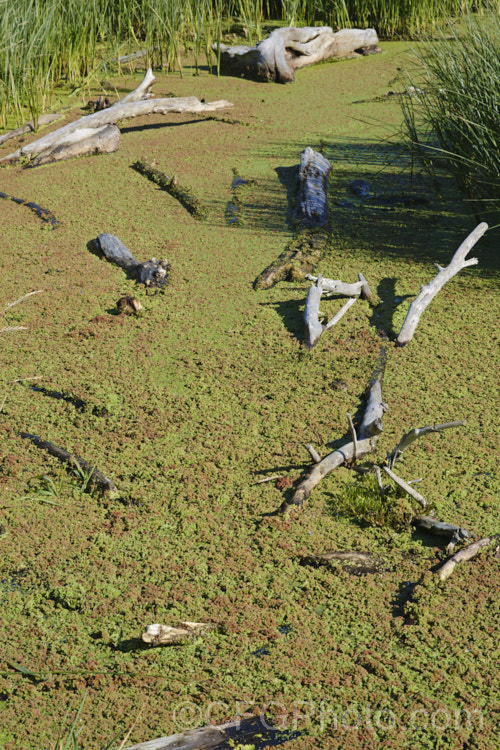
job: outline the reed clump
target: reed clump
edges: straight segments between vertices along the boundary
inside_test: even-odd
[[[454,175],[460,189],[472,200],[475,213],[498,213],[500,209],[500,141],[498,124],[500,119],[500,15],[493,11],[484,16],[468,17],[467,22],[460,32],[451,27],[448,37],[427,43],[416,56],[421,68],[413,95],[402,99],[407,138],[414,152],[432,174],[444,169]]]

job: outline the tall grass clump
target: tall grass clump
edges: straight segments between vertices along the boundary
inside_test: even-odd
[[[453,174],[460,188],[474,203],[475,213],[491,210],[497,213],[500,209],[500,18],[497,11],[483,16],[469,17],[462,33],[452,29],[451,38],[428,42],[416,56],[423,70],[418,79],[418,95],[402,98],[402,105],[406,128],[406,134],[414,153],[434,175],[437,170],[444,169]]]

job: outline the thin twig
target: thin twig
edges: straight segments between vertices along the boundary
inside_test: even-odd
[[[10,303],[5,307],[3,312],[4,312],[15,305],[23,301],[32,295],[44,292],[46,290],[37,290],[25,294],[18,299],[13,302]]]
[[[313,460],[316,464],[321,462],[321,457],[312,445],[308,443],[309,444],[305,444],[305,448],[307,449],[311,456]]]
[[[357,457],[357,437],[356,432],[352,418],[351,414],[347,413],[347,417],[352,438],[353,446],[353,461],[356,461]]]
[[[279,479],[281,477],[278,475],[274,475],[276,476],[267,477],[257,481],[257,482],[253,483],[256,485],[272,481]]]
[[[427,502],[423,496],[414,489],[406,482],[398,476],[390,469],[386,466],[383,467],[384,470],[398,486],[402,488],[405,492],[418,502],[423,508],[426,508]]]
[[[377,483],[382,500],[385,496],[381,475],[380,468],[380,467],[376,465],[372,468],[374,468],[374,472],[377,480]]]

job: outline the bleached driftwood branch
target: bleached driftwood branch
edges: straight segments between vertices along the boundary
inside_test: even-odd
[[[358,459],[375,451],[377,440],[382,429],[381,424],[383,414],[387,409],[387,405],[381,400],[381,385],[383,377],[383,368],[377,375],[370,389],[370,393],[361,428],[358,432],[358,437],[356,445],[352,441],[329,454],[319,462],[315,464],[309,474],[300,482],[295,491],[290,503],[284,503],[282,507],[285,511],[301,507],[303,503],[310,495],[312,491],[326,475],[343,464],[353,460],[355,453]]]
[[[323,280],[321,276],[317,277],[316,285],[312,285],[309,289],[305,304],[304,313],[304,318],[306,333],[306,345],[310,349],[316,346],[323,332],[328,330],[336,324],[357,300],[357,297],[351,297],[331,320],[324,324],[320,322],[319,318],[320,314],[319,307],[323,291]]]
[[[445,581],[453,572],[457,564],[472,559],[484,548],[500,541],[500,535],[494,535],[489,537],[483,538],[459,551],[445,562],[438,570],[437,574],[440,581]]]
[[[369,286],[363,274],[358,273],[358,282],[349,284],[340,280],[335,280],[323,277],[322,276],[323,297],[329,297],[333,295],[351,297],[361,297],[370,301],[374,298]],[[318,281],[318,276],[306,273],[305,278],[315,283]]]
[[[198,635],[203,635],[215,626],[209,624],[196,622],[182,621],[176,627],[159,624],[154,624],[147,626],[146,630],[141,637],[143,642],[150,644],[153,646],[177,644],[184,642]]]
[[[220,54],[221,73],[241,77],[285,83],[294,81],[295,70],[327,59],[356,57],[360,54],[368,54],[381,51],[378,46],[378,38],[374,29],[344,29],[334,33],[331,27],[305,27],[299,28],[287,27],[274,30],[269,36],[262,40],[254,47],[241,45],[231,46],[214,44],[211,49]]]
[[[24,125],[14,130],[8,132],[0,136],[0,145],[1,145],[9,140],[20,136],[35,130],[35,124],[33,120],[31,120]],[[47,114],[39,116],[37,125],[40,127],[51,123],[61,118],[61,114]]]
[[[426,308],[444,285],[448,281],[462,269],[478,263],[478,258],[465,259],[467,255],[478,241],[488,229],[488,223],[481,222],[468,236],[456,251],[449,265],[445,268],[438,266],[438,275],[428,284],[422,287],[420,293],[412,303],[395,342],[397,346],[403,346],[409,343],[413,337],[421,316]]]
[[[96,148],[102,148],[115,151],[119,146],[115,124],[122,120],[144,115],[190,112],[194,113],[211,111],[234,106],[225,100],[203,103],[193,96],[176,98],[151,98],[150,90],[155,81],[152,71],[148,69],[144,79],[134,91],[105,109],[80,118],[0,159],[0,164],[11,164],[26,160],[31,165],[52,162],[51,153],[59,158],[96,153]],[[97,132],[101,140],[101,145],[96,144]],[[68,148],[68,156],[62,156]],[[104,131],[111,126],[115,129]],[[79,144],[78,150],[74,144]]]
[[[136,279],[139,283],[143,283],[147,288],[163,288],[167,282],[168,272],[171,267],[167,259],[159,260],[153,258],[149,261],[142,263],[136,259],[131,252],[117,236],[107,233],[102,233],[92,243],[95,249],[103,253],[107,260],[114,263],[124,269],[128,274]]]
[[[394,482],[409,495],[419,503],[423,508],[427,508],[427,502],[423,496],[419,493],[409,484],[401,478],[394,473],[389,467],[385,466],[384,465],[383,469]]]
[[[398,444],[388,456],[388,465],[391,470],[401,457],[404,451],[419,438],[431,432],[440,432],[446,429],[457,427],[465,425],[465,421],[456,421],[435,425],[427,426],[420,428],[416,428],[403,435],[403,436]]]

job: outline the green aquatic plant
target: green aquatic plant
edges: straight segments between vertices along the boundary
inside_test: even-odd
[[[400,531],[407,528],[414,514],[408,500],[399,493],[397,489],[389,486],[384,486],[381,492],[373,473],[356,476],[354,480],[344,484],[339,493],[335,495],[331,505],[333,513],[345,516],[364,526],[388,527]]]

